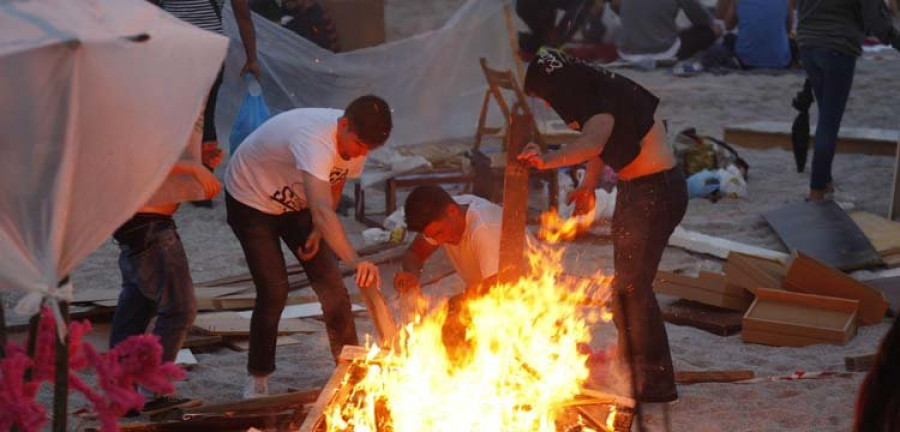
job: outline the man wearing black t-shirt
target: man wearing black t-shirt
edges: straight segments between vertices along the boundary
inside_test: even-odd
[[[582,184],[566,198],[576,203],[576,213],[584,213],[593,207],[594,189],[604,164],[616,171],[619,177],[615,212],[612,223],[614,238],[614,280],[613,313],[619,336],[619,351],[630,364],[635,398],[642,402],[669,402],[677,399],[671,355],[660,310],[652,289],[652,283],[669,237],[684,215],[688,203],[685,180],[667,143],[663,124],[654,118],[659,99],[635,82],[602,68],[594,68],[558,50],[541,49],[529,65],[525,80],[525,93],[546,101],[572,129],[581,131],[581,135],[572,143],[560,150],[544,153],[534,144],[528,144],[519,156],[520,160],[538,169],[547,169],[587,162],[587,174]]]

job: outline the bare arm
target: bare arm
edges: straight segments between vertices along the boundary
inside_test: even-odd
[[[421,274],[426,260],[437,250],[438,246],[431,244],[425,240],[423,236],[419,233],[403,255],[401,264],[403,271],[413,273],[417,276]]]
[[[260,80],[260,69],[257,60],[256,38],[254,25],[251,16],[251,11],[247,0],[231,0],[231,3],[235,19],[238,26],[240,37],[245,50],[246,62],[242,69],[240,74],[243,75],[248,72],[253,73],[256,78]]]
[[[303,170],[304,190],[312,216],[314,226],[321,232],[324,239],[339,258],[349,265],[355,267],[360,260],[358,255],[347,239],[346,234],[334,209],[332,188],[328,183]]]
[[[332,205],[332,209],[336,211],[339,206],[342,196],[342,192],[344,188],[346,182],[346,178],[332,185],[331,186]]]
[[[730,0],[725,10],[723,18],[727,30],[733,30],[738,24],[738,19],[736,11],[736,4],[738,0]]]
[[[615,119],[611,114],[598,114],[591,117],[585,124],[579,137],[571,144],[560,150],[546,153],[543,157],[543,163],[540,169],[550,169],[577,164],[598,156],[603,150],[613,130]]]
[[[795,0],[788,0],[788,15],[786,25],[787,33],[790,34],[793,29],[794,16],[795,10]]]
[[[678,0],[678,2],[685,14],[693,25],[698,26],[704,26],[713,27],[713,17],[701,3],[697,0]]]

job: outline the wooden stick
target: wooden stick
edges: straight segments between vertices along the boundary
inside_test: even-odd
[[[675,379],[676,383],[683,384],[706,383],[713,382],[724,383],[744,380],[754,378],[755,374],[750,370],[724,370],[722,371],[681,371],[675,373]]]
[[[504,182],[504,187],[502,221],[499,258],[499,272],[498,283],[511,283],[517,280],[522,276],[524,269],[523,261],[526,223],[528,204],[528,194],[529,172],[527,167],[516,158],[518,154],[528,141],[530,135],[533,130],[533,119],[526,115],[522,115],[523,108],[518,101],[513,109],[507,134],[507,161]]]
[[[350,363],[346,362],[339,362],[331,377],[319,395],[304,421],[300,427],[299,432],[309,432],[318,431],[317,427],[323,419],[324,412],[335,395],[339,387],[344,381],[345,377],[349,371]]]
[[[366,307],[372,318],[375,325],[377,335],[382,347],[388,346],[394,338],[397,332],[397,327],[392,313],[388,307],[384,296],[379,287],[374,285],[366,287],[359,287],[361,293]]]
[[[211,405],[204,405],[194,408],[185,413],[185,419],[189,418],[191,414],[215,413],[220,414],[236,412],[242,412],[268,410],[276,409],[282,411],[290,407],[295,407],[299,405],[311,404],[315,402],[323,389],[312,389],[303,391],[294,392],[278,395],[262,397],[244,400]]]
[[[69,366],[68,349],[69,335],[67,331],[64,341],[55,335],[55,368],[54,401],[53,428],[53,432],[67,432],[68,396],[68,384]],[[55,324],[58,326],[68,326],[68,303],[65,301],[60,301],[59,306],[63,322]]]

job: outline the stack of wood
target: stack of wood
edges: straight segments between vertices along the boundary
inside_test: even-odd
[[[733,323],[739,315],[742,338],[746,342],[795,347],[824,343],[843,345],[855,336],[858,325],[880,324],[889,304],[879,289],[856,280],[830,266],[799,252],[795,252],[789,266],[778,260],[731,252],[724,267],[724,274],[701,272],[697,278],[659,271],[654,286],[655,292],[671,295],[725,310],[717,315],[695,313],[689,320],[682,313],[673,317],[671,309],[663,312],[669,322],[693,325],[705,329],[725,326],[722,315],[730,319],[731,328],[713,333],[725,335],[735,333]]]

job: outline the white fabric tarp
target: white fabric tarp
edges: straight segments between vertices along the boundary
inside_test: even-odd
[[[183,150],[226,51],[227,39],[185,24],[143,0],[0,0],[0,289],[21,289],[30,292],[19,306],[35,306],[42,295],[62,296],[56,287],[59,280],[100,245],[156,191]]]
[[[491,66],[498,69],[515,69],[503,6],[504,0],[469,0],[440,28],[405,39],[354,51],[335,54],[321,48],[286,29],[255,15],[259,59],[262,67],[263,94],[273,114],[296,107],[329,107],[342,109],[356,97],[369,93],[383,97],[393,109],[394,128],[388,146],[404,146],[473,136],[486,84],[478,59],[485,56]],[[226,33],[233,41],[226,62],[225,78],[219,98],[217,117],[220,140],[227,136],[245,90],[237,75],[244,62],[244,55],[231,10],[226,8],[223,21]],[[502,121],[494,109],[495,123]]]

